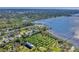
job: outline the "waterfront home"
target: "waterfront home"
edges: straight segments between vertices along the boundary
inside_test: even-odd
[[[31,31],[26,32],[25,35],[27,36],[31,36],[33,33],[32,29]]]
[[[34,33],[38,33],[40,31],[38,30],[33,29],[32,32]]]
[[[33,36],[31,35],[35,34],[39,32],[39,30],[32,29],[34,30],[29,31],[25,33],[25,36]]]
[[[34,26],[37,28],[48,28],[48,27],[42,24],[35,24]]]
[[[28,42],[26,42],[25,41],[24,46],[30,49],[31,49],[35,46],[34,45]]]
[[[46,27],[44,25],[40,24],[35,24],[35,26],[42,27]]]

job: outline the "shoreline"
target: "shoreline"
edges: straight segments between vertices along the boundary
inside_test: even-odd
[[[51,34],[52,37],[58,39],[56,40],[65,41],[70,44],[76,48],[79,48],[79,46],[78,46],[74,44],[72,43],[74,42],[72,42],[66,38],[64,38],[55,34],[52,30],[51,32],[48,28],[47,32],[50,34]]]
[[[67,41],[73,45],[74,46],[78,48],[79,48],[78,44],[73,40],[72,40],[69,38],[64,38],[63,36],[57,35],[55,34],[58,34],[53,32],[53,31],[49,33],[53,34],[52,35],[59,39],[64,40],[62,41]],[[45,26],[48,27],[48,31],[52,30],[50,29],[52,28],[47,25],[40,22],[42,20],[52,20],[52,18],[48,18],[50,19],[46,19],[36,20],[32,23],[40,24]],[[61,17],[65,17],[66,16],[61,16]],[[53,20],[55,18],[54,16]],[[60,18],[60,17],[56,17],[59,18]]]
[[[43,25],[49,29],[47,30],[45,31],[48,32],[50,34],[51,34],[52,37],[58,40],[65,42],[65,41],[70,44],[76,48],[79,48],[79,47],[74,44],[72,43],[74,42],[72,42],[66,38],[64,38],[55,34],[54,32],[50,30],[50,29],[51,28],[46,25],[41,23],[36,23],[34,24],[39,24]]]

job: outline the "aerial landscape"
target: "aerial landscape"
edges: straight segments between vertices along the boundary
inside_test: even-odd
[[[69,8],[71,9],[67,8],[52,8],[54,7],[48,8],[30,8],[32,7],[26,8],[28,7],[22,8],[22,7],[20,8],[16,7],[18,8],[13,8],[9,7],[11,8],[0,8],[0,52],[79,52],[79,11],[78,7],[77,9]]]

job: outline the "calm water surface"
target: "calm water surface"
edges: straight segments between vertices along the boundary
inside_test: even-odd
[[[39,23],[46,25],[51,28],[53,28],[50,30],[56,34],[56,35],[62,37],[67,39],[65,40],[68,40],[74,44],[75,45],[79,47],[79,17],[74,16],[70,17],[66,17],[65,16],[61,17],[58,17],[54,18],[44,19],[36,21],[34,22]]]

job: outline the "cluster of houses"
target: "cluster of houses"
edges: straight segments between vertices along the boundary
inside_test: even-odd
[[[37,33],[41,31],[34,29],[29,30],[22,34],[20,33],[20,29],[16,29],[8,28],[6,29],[2,29],[1,33],[0,31],[0,35],[2,38],[0,40],[0,44],[2,44],[2,42],[7,43],[10,41],[11,41],[17,38],[21,38],[22,36],[27,37],[32,36],[32,35]],[[27,26],[29,27],[24,27],[27,28],[32,28],[32,26]],[[37,26],[39,25],[34,25],[39,27],[43,25],[41,25]],[[2,35],[3,31],[5,35],[2,36]]]
[[[35,34],[39,33],[40,31],[40,30],[36,28],[39,28],[37,27],[42,28],[46,26],[39,24],[35,24],[31,26],[26,26],[22,28],[14,28],[16,29],[12,28],[0,29],[0,44],[3,45],[7,43],[9,43],[9,42],[22,37],[30,37]],[[24,44],[23,45],[28,48],[30,49],[35,46],[29,42],[24,42]]]

